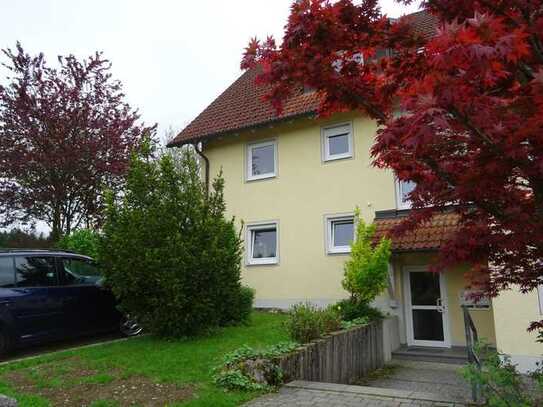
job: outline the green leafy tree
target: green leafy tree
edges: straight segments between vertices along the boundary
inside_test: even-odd
[[[89,229],[80,229],[70,233],[69,235],[63,237],[58,243],[59,248],[73,251],[77,253],[86,255],[98,260],[99,235],[96,231]]]
[[[368,304],[376,298],[388,285],[388,265],[391,253],[391,240],[383,238],[376,245],[374,240],[375,230],[375,225],[366,225],[361,216],[358,207],[355,214],[356,225],[356,238],[351,244],[351,248],[350,259],[345,263],[344,270],[344,278],[342,282],[343,288],[348,291],[355,302],[363,304]]]
[[[214,181],[208,194],[200,178],[198,163],[190,149],[183,151],[179,160],[174,160],[171,154],[163,154],[157,159],[153,157],[153,149],[147,143],[140,154],[132,156],[125,192],[122,197],[116,199],[110,194],[107,200],[106,219],[100,249],[100,258],[104,266],[104,273],[123,310],[135,318],[146,330],[161,336],[177,337],[196,334],[218,326],[242,322],[248,316],[252,301],[248,296],[249,291],[241,288],[240,275],[242,248],[240,236],[236,231],[233,219],[227,220],[224,216],[225,207],[223,195],[224,182],[220,174]]]

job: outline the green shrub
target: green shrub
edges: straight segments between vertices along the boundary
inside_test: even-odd
[[[527,383],[527,378],[524,378],[516,369],[507,355],[500,354],[494,350],[489,350],[487,346],[483,344],[478,346],[477,352],[482,363],[482,367],[480,370],[475,364],[470,364],[462,369],[462,375],[470,384],[479,386],[482,398],[486,400],[486,406],[497,407],[516,406],[520,407],[539,406],[543,405],[543,369],[533,372],[531,376],[537,388],[534,388]]]
[[[252,313],[255,294],[255,289],[245,286],[240,287],[240,294],[237,298],[238,302],[234,307],[231,307],[232,314],[229,319],[235,321],[244,322],[248,322]]]
[[[147,331],[162,336],[178,337],[197,334],[215,327],[243,322],[249,314],[249,292],[241,288],[240,277],[242,242],[232,219],[224,219],[225,206],[223,196],[224,181],[220,175],[213,182],[208,194],[201,179],[197,161],[191,150],[184,150],[178,160],[167,153],[155,159],[149,144],[145,144],[140,154],[132,156],[123,196],[116,198],[110,194],[107,199],[106,216],[100,248],[100,255],[106,278],[124,311],[134,316]]]
[[[299,344],[292,342],[282,342],[262,350],[256,350],[246,345],[227,354],[223,358],[223,364],[213,370],[213,379],[216,384],[229,390],[254,391],[267,389],[282,384],[283,378],[283,373],[279,366],[278,359],[281,355],[291,352],[297,348]]]
[[[360,210],[356,208],[355,219],[357,219],[356,238],[351,244],[351,251],[349,260],[344,264],[344,277],[342,283],[345,290],[349,292],[355,303],[369,304],[380,294],[385,290],[388,285],[388,266],[391,253],[391,240],[383,238],[376,245],[374,241],[375,225],[366,226],[363,220],[360,216]]]
[[[344,321],[341,322],[341,328],[344,329],[349,329],[357,327],[362,326],[368,325],[370,323],[370,319],[367,317],[360,317],[352,320]]]
[[[289,311],[289,315],[285,323],[285,327],[291,339],[300,343],[306,343],[319,338],[323,335],[341,329],[341,317],[335,308],[331,307],[324,309],[320,309],[308,302],[294,305]]]
[[[62,249],[73,251],[79,254],[83,254],[91,257],[96,260],[98,260],[98,252],[100,237],[97,231],[87,229],[78,229],[63,237],[58,243],[58,247]]]
[[[320,315],[322,330],[324,334],[337,331],[342,328],[341,323],[341,316],[333,306],[330,306],[320,312]]]
[[[300,343],[307,343],[314,339],[318,338],[323,334],[322,321],[319,310],[315,306],[310,303],[301,303],[291,307],[288,318],[285,322],[286,329],[291,339]]]
[[[340,314],[342,320],[347,321],[352,321],[356,319],[362,318],[366,318],[369,322],[377,320],[383,319],[384,317],[383,313],[379,310],[366,303],[356,302],[353,298],[339,301],[333,306],[336,311]]]

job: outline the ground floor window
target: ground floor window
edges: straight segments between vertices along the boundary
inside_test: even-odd
[[[278,222],[270,222],[268,223],[247,224],[247,231],[246,241],[247,245],[247,262],[249,265],[270,264],[277,264],[279,259],[278,252]]]
[[[340,253],[348,253],[351,251],[350,244],[354,239],[354,215],[348,215],[346,216],[326,216],[327,242],[327,251],[329,254]]]

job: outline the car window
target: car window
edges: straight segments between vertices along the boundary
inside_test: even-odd
[[[95,262],[90,261],[90,260],[74,258],[63,258],[62,263],[63,275],[61,281],[62,285],[87,284],[96,284],[101,278],[99,269]]]
[[[16,278],[18,288],[19,287],[41,287],[56,286],[58,283],[55,266],[55,259],[52,257],[28,256],[15,256]]]
[[[14,287],[15,281],[15,277],[13,265],[13,257],[0,257],[0,287],[5,288]]]

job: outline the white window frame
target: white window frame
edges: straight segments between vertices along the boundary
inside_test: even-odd
[[[352,220],[353,224],[353,242],[356,235],[356,229],[355,218],[354,214],[342,214],[340,215],[329,215],[325,216],[326,240],[326,250],[327,254],[345,254],[351,252],[351,248],[349,245],[345,246],[334,246],[334,230],[333,225],[335,222],[339,222],[347,220]]]
[[[396,202],[397,209],[403,210],[404,209],[411,209],[413,204],[409,201],[404,203],[402,198],[403,196],[401,189],[401,183],[404,182],[396,178],[395,177]]]
[[[353,157],[353,126],[351,122],[346,122],[323,127],[321,129],[322,158],[324,162],[337,160],[351,158]],[[347,153],[331,155],[330,156],[328,139],[338,135],[344,133],[343,127],[348,127],[348,145],[349,149]]]
[[[542,284],[538,286],[538,290],[539,308],[540,314],[543,315],[543,284]]]
[[[277,176],[277,139],[260,142],[247,144],[246,153],[246,177],[247,181],[251,181],[264,179],[273,178]],[[274,171],[269,173],[254,175],[252,173],[252,153],[253,149],[268,146],[273,146],[274,156]]]
[[[265,222],[259,222],[251,223],[246,225],[246,265],[271,265],[279,263],[279,221],[267,221]],[[272,228],[270,227],[274,227],[276,231],[276,256],[267,258],[253,258],[253,241],[254,243],[253,232],[255,231]]]

